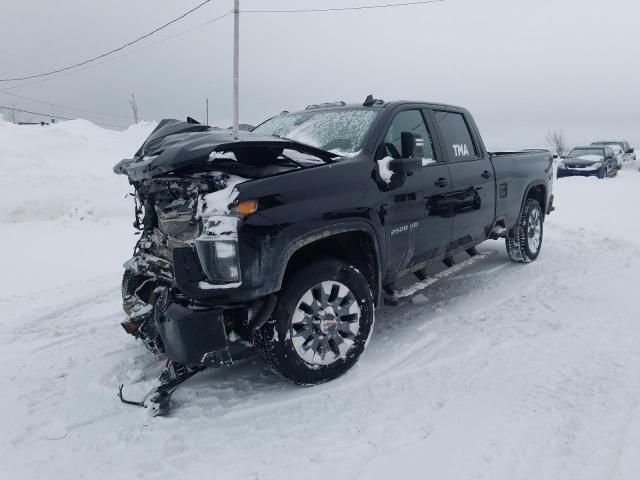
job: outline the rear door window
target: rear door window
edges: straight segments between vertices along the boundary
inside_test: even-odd
[[[474,141],[464,115],[460,113],[441,110],[433,110],[435,120],[443,137],[444,148],[450,161],[464,161],[477,159],[478,155]]]

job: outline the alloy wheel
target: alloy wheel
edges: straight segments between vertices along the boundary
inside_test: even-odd
[[[354,295],[348,287],[338,281],[324,281],[312,287],[301,297],[293,314],[290,329],[291,340],[297,354],[308,364],[322,366],[330,365],[341,359],[345,358],[354,345],[355,339],[359,331],[361,310]]]
[[[541,243],[542,231],[542,217],[539,209],[534,209],[529,213],[528,226],[528,245],[530,252],[534,253],[537,252],[539,247]]]

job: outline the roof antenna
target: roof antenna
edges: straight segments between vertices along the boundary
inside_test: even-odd
[[[364,101],[363,106],[368,107],[370,107],[374,105],[375,104],[375,100],[372,94],[369,94],[366,98],[365,103]]]

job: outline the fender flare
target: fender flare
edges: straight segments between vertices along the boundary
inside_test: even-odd
[[[545,200],[544,198],[545,205],[540,205],[546,215],[546,205],[548,201],[549,187],[543,180],[534,180],[528,184],[524,191],[523,196],[521,200],[521,204],[520,208],[518,212],[516,226],[520,222],[523,209],[527,198],[532,189],[539,186],[543,187],[545,191]]]
[[[373,244],[376,264],[376,292],[374,292],[374,298],[378,305],[378,298],[381,293],[382,279],[383,274],[382,269],[383,262],[386,262],[385,253],[380,247],[379,239],[375,229],[372,225],[364,221],[349,221],[347,222],[339,223],[313,230],[293,239],[288,244],[282,255],[280,264],[283,267],[278,271],[277,282],[277,291],[282,288],[285,273],[290,261],[294,254],[303,248],[317,241],[329,238],[340,234],[356,232],[365,233],[369,237]]]

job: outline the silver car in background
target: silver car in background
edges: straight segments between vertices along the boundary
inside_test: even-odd
[[[636,156],[635,149],[630,145],[628,141],[620,141],[603,141],[593,142],[592,145],[603,146],[618,146],[622,151],[622,162],[631,161],[636,161]]]

